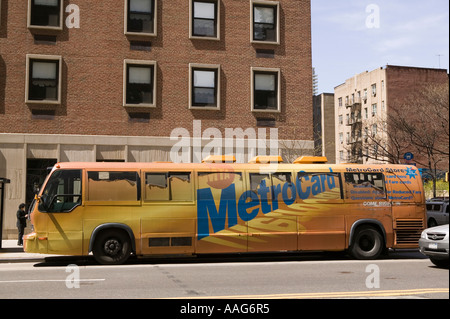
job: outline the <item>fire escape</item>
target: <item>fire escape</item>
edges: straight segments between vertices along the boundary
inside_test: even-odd
[[[350,127],[351,131],[350,136],[346,139],[347,148],[350,152],[351,156],[347,159],[349,162],[361,164],[363,163],[362,140],[362,105],[361,100],[366,97],[355,97],[353,93],[351,97],[346,103],[345,107],[350,110],[350,115],[346,121],[346,125]]]

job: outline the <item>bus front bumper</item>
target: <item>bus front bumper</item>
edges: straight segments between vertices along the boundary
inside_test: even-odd
[[[24,236],[24,251],[28,253],[35,253],[46,254],[48,249],[47,242],[47,237],[39,236],[35,233],[31,233]]]

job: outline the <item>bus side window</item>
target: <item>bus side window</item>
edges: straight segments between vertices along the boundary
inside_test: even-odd
[[[191,173],[187,172],[172,172],[170,173],[145,173],[146,182],[144,200],[151,201],[193,201],[191,177]]]
[[[270,179],[270,174],[249,173],[250,179],[250,188],[253,192],[258,193],[258,190],[262,187],[269,187],[271,186]]]
[[[335,173],[324,173],[306,172],[302,171],[297,174],[296,186],[297,192],[301,200],[313,199],[340,200],[342,199],[341,186],[339,174]]]
[[[382,173],[345,173],[346,190],[346,198],[354,200],[381,200],[386,199],[386,194],[384,181]]]
[[[174,201],[192,201],[193,199],[192,187],[191,178],[191,173],[174,172],[176,173],[169,173],[170,195],[170,199]]]
[[[137,172],[105,171],[90,171],[88,174],[88,201],[136,201],[140,200],[140,189],[138,186],[139,177]]]
[[[168,175],[167,173],[146,173],[145,177],[146,183],[145,194],[144,200],[157,201],[165,200],[169,200],[169,190],[168,183],[167,179]]]

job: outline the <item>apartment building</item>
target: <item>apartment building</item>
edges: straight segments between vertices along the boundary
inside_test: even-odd
[[[188,138],[187,159],[194,162],[202,160],[196,149],[208,146],[210,150],[225,152],[224,143],[210,147],[211,137],[222,138],[230,136],[235,145],[244,139],[241,149],[234,148],[238,159],[246,160],[256,152],[254,146],[264,144],[269,152],[269,140],[277,137],[279,152],[295,150],[299,154],[313,154],[312,110],[311,13],[309,0],[118,0],[114,1],[62,0],[38,0],[10,1],[0,0],[0,176],[12,180],[6,191],[6,215],[4,236],[16,233],[14,212],[21,202],[29,203],[46,174],[46,168],[59,161],[113,161],[144,162],[172,160],[171,150],[182,136]]]
[[[367,71],[354,76],[335,88],[335,99],[336,159],[336,163],[385,163],[389,159],[383,155],[382,149],[389,149],[389,144],[388,134],[396,134],[387,128],[387,119],[396,105],[401,105],[407,101],[408,96],[430,84],[439,84],[448,83],[448,70],[387,65],[371,71]]]

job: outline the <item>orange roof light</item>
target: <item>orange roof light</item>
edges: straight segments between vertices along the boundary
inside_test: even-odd
[[[259,164],[276,163],[282,163],[283,161],[282,157],[280,156],[255,156],[257,157],[253,157],[249,162],[249,163],[254,164]]]
[[[230,155],[208,155],[204,160],[203,158],[202,163],[234,163],[236,162],[236,158],[234,156]]]
[[[313,156],[304,156],[297,158],[294,162],[294,164],[324,164],[328,162],[327,158],[323,156],[319,157]]]

